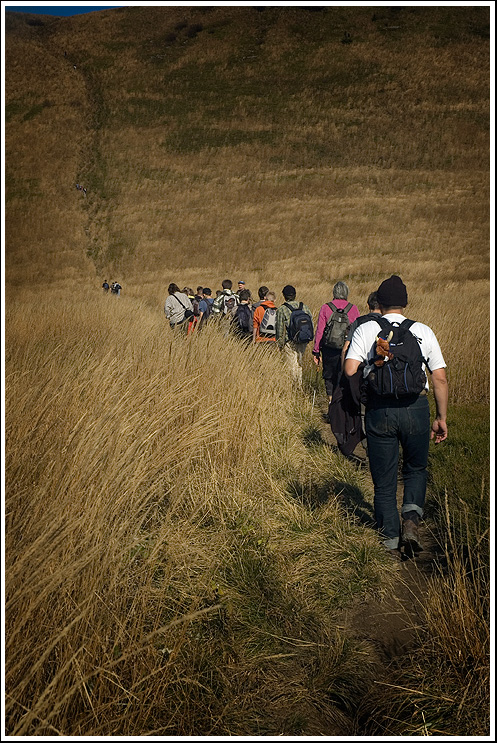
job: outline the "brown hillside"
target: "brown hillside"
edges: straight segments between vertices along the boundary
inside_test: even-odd
[[[64,277],[116,271],[130,283],[160,277],[167,281],[171,268],[212,275],[239,270],[273,277],[300,269],[303,248],[310,273],[299,278],[302,285],[316,287],[333,279],[337,268],[354,281],[372,281],[380,256],[385,270],[395,269],[394,253],[401,250],[408,280],[429,268],[433,259],[446,280],[457,280],[462,269],[472,279],[488,279],[489,8],[272,8],[148,8],[119,9],[55,20],[36,27],[29,15],[7,22],[6,51],[7,282]],[[86,201],[74,185],[79,181],[89,189]]]

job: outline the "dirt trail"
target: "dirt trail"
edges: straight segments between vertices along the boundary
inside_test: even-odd
[[[416,639],[413,627],[422,626],[424,613],[423,608],[428,581],[436,569],[435,541],[427,525],[423,522],[419,527],[419,534],[424,550],[414,558],[404,557],[402,561],[393,563],[398,573],[398,580],[394,581],[392,590],[384,599],[370,597],[344,610],[340,621],[355,638],[370,642],[377,651],[379,663],[386,666],[393,660],[400,657],[413,648]],[[358,461],[357,466],[361,466],[369,478],[366,453],[362,444],[356,447],[354,454]],[[322,438],[332,447],[336,447],[336,440],[323,414]],[[397,498],[400,511],[403,489],[402,482],[398,481]]]

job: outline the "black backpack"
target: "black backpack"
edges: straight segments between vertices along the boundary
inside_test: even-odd
[[[314,332],[312,319],[308,313],[303,310],[303,303],[300,301],[298,308],[292,308],[289,304],[285,302],[284,305],[289,308],[291,312],[288,329],[288,336],[289,340],[298,343],[307,343],[313,340],[314,336]]]
[[[350,326],[350,321],[348,317],[348,313],[352,309],[353,305],[349,302],[344,309],[337,308],[331,301],[328,305],[332,311],[332,314],[328,320],[324,329],[321,344],[329,348],[342,350],[344,345],[347,332]]]
[[[233,328],[236,334],[243,336],[252,336],[253,326],[252,312],[249,304],[240,304],[237,308],[233,318]]]
[[[423,363],[429,368],[422,354],[419,342],[409,329],[415,322],[406,318],[400,325],[393,325],[379,314],[375,319],[380,325],[382,329],[377,336],[386,340],[389,334],[393,330],[393,335],[389,343],[389,349],[394,358],[385,361],[382,366],[374,366],[374,358],[367,362],[373,365],[367,379],[368,389],[375,395],[388,398],[400,398],[408,396],[418,395],[425,389],[426,381],[426,375],[422,367]]]

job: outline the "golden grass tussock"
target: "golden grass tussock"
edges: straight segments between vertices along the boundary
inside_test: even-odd
[[[291,685],[284,690],[286,664],[328,641],[334,609],[358,592],[386,590],[381,550],[373,531],[364,531],[346,512],[342,492],[354,480],[353,467],[340,462],[336,455],[303,446],[301,434],[313,411],[294,417],[291,387],[277,355],[258,348],[243,349],[212,326],[192,338],[176,337],[157,314],[135,300],[59,294],[55,292],[37,307],[36,323],[26,310],[32,305],[21,297],[9,303],[6,416],[6,571],[7,727],[11,734],[100,734],[161,729],[189,734],[203,730],[247,730],[235,702],[240,674],[268,687],[276,673],[283,697],[275,702],[275,720],[292,697]],[[325,673],[339,675],[357,651],[353,644],[339,650],[340,643],[328,647],[338,660]],[[216,699],[220,682],[225,689],[213,715],[205,718],[203,698]],[[303,676],[301,693],[317,714],[325,699],[317,705]],[[255,715],[259,694],[248,695],[245,703]],[[369,498],[367,482],[358,479],[357,490]],[[343,713],[326,704],[327,714],[342,719]],[[283,659],[275,665],[267,660],[274,655]]]

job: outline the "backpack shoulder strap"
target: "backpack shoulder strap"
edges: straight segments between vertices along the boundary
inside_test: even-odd
[[[411,327],[416,321],[406,318],[399,327],[405,331],[403,332],[410,331]],[[412,334],[416,340],[418,344],[422,360],[431,375],[432,372],[426,359],[422,353],[420,344],[417,338]]]
[[[303,309],[303,302],[300,302],[299,305],[298,309],[301,310]]]
[[[391,325],[388,320],[387,320],[381,315],[377,314],[374,318],[372,316],[371,320],[375,320],[381,327],[383,329],[388,329],[392,326]]]
[[[332,311],[333,312],[337,310],[338,309],[333,303],[333,301],[331,301],[327,303],[327,305]]]
[[[353,307],[352,303],[349,302],[345,308],[344,311],[344,313],[348,315],[348,314],[352,308]]]
[[[171,295],[176,299],[185,310],[187,309],[186,307],[176,295],[176,294]]]

